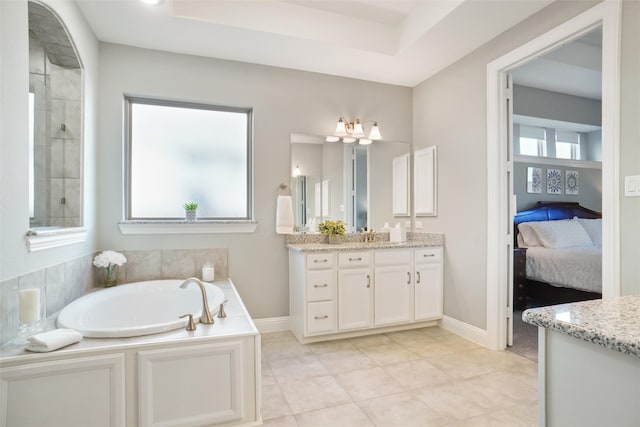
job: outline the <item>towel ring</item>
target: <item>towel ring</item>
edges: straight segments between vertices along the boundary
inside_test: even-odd
[[[291,196],[291,190],[289,186],[285,183],[280,183],[278,187],[278,195],[282,195]]]

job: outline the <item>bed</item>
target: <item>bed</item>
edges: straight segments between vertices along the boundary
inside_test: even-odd
[[[601,214],[572,202],[538,202],[535,208],[517,213],[514,219],[514,308],[519,309],[577,301],[601,298],[602,280]]]

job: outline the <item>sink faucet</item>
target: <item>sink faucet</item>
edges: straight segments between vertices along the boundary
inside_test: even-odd
[[[376,237],[375,230],[373,228],[368,232],[363,228],[360,229],[360,234],[364,236],[364,241],[365,243],[370,242],[374,242]]]
[[[185,280],[180,286],[180,288],[184,289],[191,283],[196,283],[200,288],[202,294],[203,306],[202,313],[200,319],[200,323],[207,324],[213,324],[214,320],[209,309],[208,304],[205,286],[201,280],[194,277],[192,277]]]

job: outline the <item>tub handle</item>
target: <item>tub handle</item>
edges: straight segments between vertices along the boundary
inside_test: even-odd
[[[226,318],[227,316],[225,311],[224,310],[224,304],[228,302],[228,300],[224,300],[220,305],[220,306],[217,318]]]
[[[189,319],[186,328],[187,331],[195,331],[196,329],[196,325],[193,319],[193,315],[191,314],[184,314],[178,317],[180,318],[184,318],[188,316]]]

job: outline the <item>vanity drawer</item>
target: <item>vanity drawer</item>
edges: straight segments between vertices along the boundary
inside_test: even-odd
[[[350,253],[338,253],[338,263],[339,267],[360,267],[369,265],[370,253],[368,252],[354,252]]]
[[[332,332],[336,330],[335,326],[336,324],[335,305],[333,301],[326,301],[322,302],[313,302],[307,304],[307,335]]]
[[[316,254],[307,254],[307,270],[324,269],[329,269],[333,267],[334,263],[335,255],[332,253],[320,253]]]
[[[417,249],[415,251],[415,263],[417,264],[421,263],[442,262],[442,248],[438,247],[433,248]]]
[[[320,301],[333,300],[335,293],[335,274],[334,270],[316,270],[307,272],[307,302]]]
[[[392,249],[394,250],[382,251],[376,251],[374,254],[374,261],[376,266],[393,265],[402,265],[411,263],[412,259],[413,251],[410,249]]]

